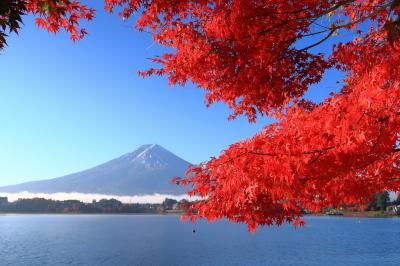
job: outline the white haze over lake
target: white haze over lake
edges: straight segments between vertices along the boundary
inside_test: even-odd
[[[186,194],[178,195],[163,194],[137,195],[118,195],[98,194],[84,193],[72,192],[68,193],[64,192],[50,193],[34,193],[25,191],[14,193],[0,192],[0,197],[8,197],[8,200],[12,202],[21,199],[43,198],[47,199],[64,201],[62,200],[77,200],[81,201],[85,203],[90,203],[94,200],[98,201],[102,199],[115,199],[123,203],[147,203],[158,204],[163,202],[167,198],[174,199],[178,201],[185,199],[189,201],[198,200],[201,198],[197,197],[190,197]],[[389,191],[390,200],[393,201],[397,199],[399,192]]]
[[[190,200],[195,200],[194,197],[190,198],[189,196],[184,194],[182,195],[157,194],[145,195],[116,195],[94,194],[82,193],[74,192],[68,193],[62,192],[47,194],[49,193],[34,193],[26,191],[22,191],[24,192],[10,193],[0,192],[0,197],[8,197],[8,201],[15,201],[22,198],[25,199],[38,198],[42,198],[54,200],[78,200],[86,203],[90,203],[94,200],[98,201],[102,199],[115,199],[124,203],[161,203],[167,198],[174,199],[178,201],[183,199]]]

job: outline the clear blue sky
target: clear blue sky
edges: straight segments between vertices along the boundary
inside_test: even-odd
[[[99,4],[94,20],[87,25],[89,34],[85,39],[73,44],[65,33],[54,35],[35,28],[32,17],[25,17],[24,25],[17,37],[14,33],[8,40],[8,46],[0,54],[0,130],[0,185],[57,177],[91,167],[128,152],[143,144],[156,143],[161,145],[183,158],[193,163],[198,163],[216,155],[230,144],[239,140],[250,137],[271,120],[261,119],[255,124],[250,124],[242,117],[232,121],[227,120],[230,111],[220,103],[208,108],[203,105],[204,95],[202,91],[191,86],[169,88],[166,79],[153,77],[144,79],[137,76],[136,71],[150,66],[150,62],[145,59],[161,52],[162,48],[154,44],[148,34],[135,32],[132,27],[132,22],[123,22],[116,14],[112,15],[105,13]],[[332,84],[333,74],[322,84],[313,87],[308,96],[318,102],[333,88],[323,84]]]

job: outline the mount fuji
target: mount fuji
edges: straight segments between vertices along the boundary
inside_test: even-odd
[[[141,146],[132,152],[123,155],[117,158],[97,166],[84,171],[52,179],[24,183],[15,185],[0,187],[0,192],[14,193],[25,191],[35,193],[51,193],[64,192],[68,193],[72,192],[120,195],[135,195],[164,194],[177,195],[184,194],[184,189],[176,185],[171,184],[171,178],[175,176],[183,176],[190,163],[180,158],[157,144],[150,144]]]

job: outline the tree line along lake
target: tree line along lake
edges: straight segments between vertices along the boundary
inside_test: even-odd
[[[7,197],[0,197],[0,213],[92,213],[144,213],[148,214],[177,213],[185,211],[189,207],[189,202],[185,199],[177,200],[169,198],[165,198],[162,203],[124,203],[113,198],[108,199],[94,200],[90,203],[77,200],[59,200],[40,198],[20,198],[14,201],[9,201]],[[350,206],[328,207],[321,209],[317,215],[340,215],[352,217],[392,217],[400,215],[400,194],[395,200],[391,200],[387,191],[374,194],[371,200],[366,206],[365,210],[361,210],[360,206]],[[302,214],[313,214],[304,209]]]

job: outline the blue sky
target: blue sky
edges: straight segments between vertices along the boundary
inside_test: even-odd
[[[226,120],[230,112],[223,104],[216,104],[207,109],[204,105],[204,93],[193,86],[168,88],[166,78],[151,77],[143,79],[137,76],[136,71],[151,66],[150,62],[145,59],[161,52],[162,48],[154,44],[148,34],[134,31],[131,22],[123,22],[116,14],[110,15],[102,11],[102,6],[97,6],[96,18],[86,26],[90,34],[85,39],[73,44],[65,33],[51,34],[35,28],[32,17],[25,17],[24,25],[18,36],[12,34],[8,40],[8,46],[0,53],[0,130],[0,185],[57,177],[91,167],[128,152],[143,144],[157,143],[194,164],[216,155],[230,144],[253,135],[272,120],[262,118],[255,124],[249,124],[243,116],[233,121]],[[332,88],[325,84],[331,84],[337,73],[332,72],[321,84],[314,86],[308,94],[309,99],[321,101]]]

